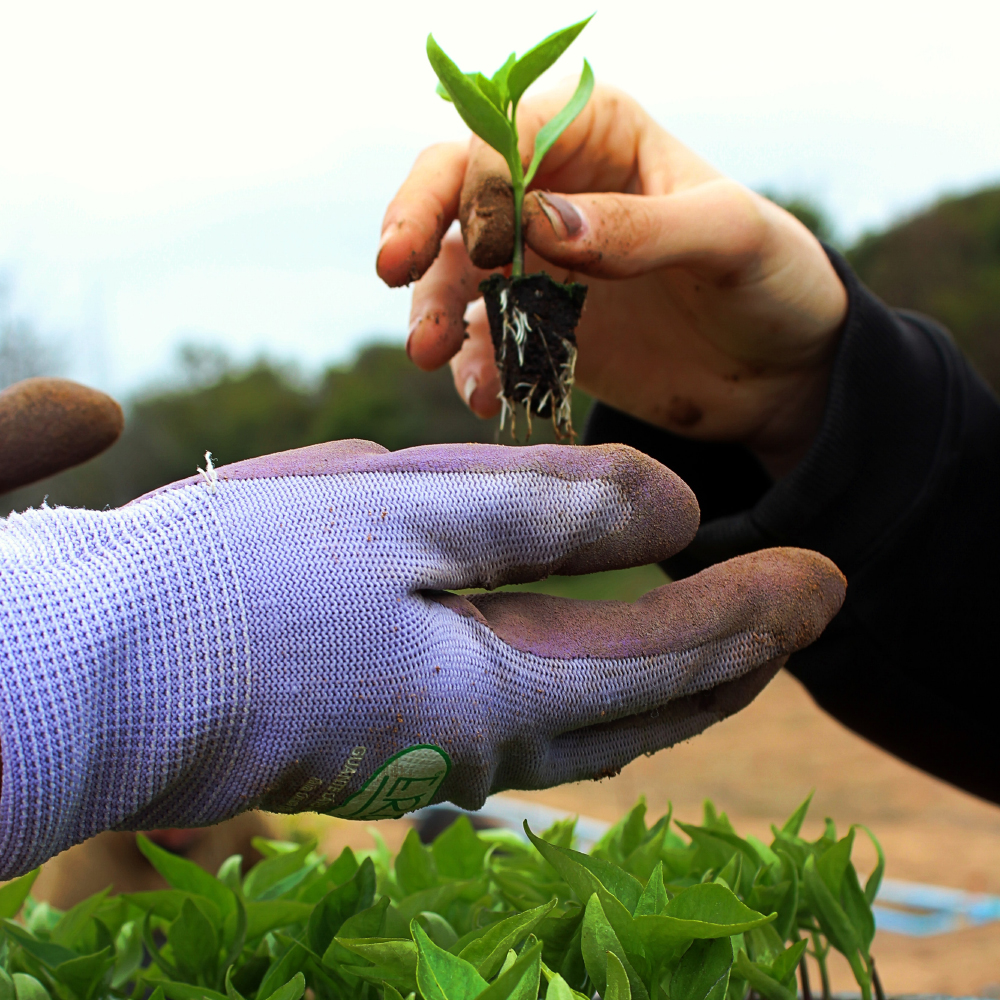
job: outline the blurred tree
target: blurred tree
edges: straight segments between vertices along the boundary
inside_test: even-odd
[[[863,281],[891,306],[920,311],[938,320],[947,327],[984,377],[1000,393],[1000,186],[966,196],[946,198],[929,209],[880,234],[867,235],[846,255]]]
[[[240,370],[217,351],[189,346],[180,350],[181,388],[153,392],[134,400],[128,408],[125,431],[116,446],[90,463],[2,498],[0,515],[44,502],[95,509],[118,506],[159,486],[192,475],[208,450],[218,465],[323,441],[354,437],[373,440],[393,450],[420,444],[453,441],[493,442],[500,438],[497,421],[480,421],[457,397],[448,368],[429,374],[416,370],[401,347],[375,343],[363,349],[351,365],[327,369],[315,389],[298,384],[292,370],[264,361]],[[532,444],[555,440],[550,423],[536,420]],[[590,400],[581,393],[574,396],[574,415],[581,426]],[[505,431],[503,443],[513,443]]]
[[[30,322],[13,315],[10,309],[10,293],[9,282],[0,274],[0,389],[28,377],[61,374],[64,367],[61,352],[52,344],[44,340]]]

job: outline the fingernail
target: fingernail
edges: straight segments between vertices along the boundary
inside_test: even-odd
[[[564,238],[573,238],[583,229],[583,218],[579,211],[573,203],[559,195],[548,192],[537,192],[540,206],[558,234],[559,228],[547,208],[555,212],[562,224],[565,234]]]
[[[422,323],[424,317],[419,317],[410,324],[406,346],[406,352],[409,359],[412,360],[411,346],[414,335],[416,331]]]
[[[464,383],[463,396],[467,406],[471,406],[471,398],[478,386],[475,376],[469,375]]]

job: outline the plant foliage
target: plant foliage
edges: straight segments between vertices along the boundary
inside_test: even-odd
[[[412,830],[394,860],[381,842],[373,853],[356,855],[348,847],[332,862],[316,854],[316,843],[255,842],[266,858],[242,877],[240,857],[229,858],[215,876],[139,837],[140,849],[173,888],[111,897],[105,889],[63,913],[27,896],[37,871],[0,888],[0,1000],[300,1000],[308,988],[317,1000],[468,1000],[578,1000],[599,993],[604,1000],[742,1000],[751,989],[766,1000],[795,1000],[797,967],[808,950],[824,969],[830,948],[844,953],[866,999],[871,995],[872,903],[885,865],[876,842],[879,864],[863,888],[851,860],[856,827],[839,840],[831,820],[819,840],[807,841],[799,835],[808,799],[775,834],[771,844],[738,836],[726,817],[707,803],[700,826],[672,822],[669,814],[647,827],[642,799],[587,855],[572,849],[574,821],[560,821],[526,843],[509,831],[476,832],[464,816],[425,847]]]
[[[594,87],[593,72],[586,58],[577,88],[565,107],[542,127],[536,136],[533,158],[525,171],[519,154],[516,115],[518,103],[528,87],[558,59],[592,18],[588,18],[552,34],[518,59],[514,52],[493,75],[488,77],[480,72],[465,73],[444,53],[431,34],[427,40],[427,55],[439,79],[438,94],[451,102],[470,129],[503,156],[510,170],[514,199],[515,227],[513,277],[523,274],[523,246],[521,232],[521,215],[524,194],[545,155],[586,104]]]

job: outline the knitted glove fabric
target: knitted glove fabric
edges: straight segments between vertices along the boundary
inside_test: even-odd
[[[690,736],[749,701],[790,652],[815,638],[843,601],[843,579],[829,560],[801,550],[768,550],[660,589],[635,604],[565,601],[518,593],[463,597],[443,592],[663,560],[686,544],[698,526],[697,504],[685,484],[658,463],[624,446],[511,448],[475,445],[433,446],[392,453],[366,442],[339,442],[244,462],[167,487],[116,511],[41,509],[9,517],[0,530],[0,879],[9,878],[99,831],[206,825],[248,808],[318,810],[361,819],[389,818],[444,798],[473,809],[497,789],[540,787],[614,772],[634,757]]]

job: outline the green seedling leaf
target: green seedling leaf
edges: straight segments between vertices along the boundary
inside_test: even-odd
[[[49,969],[54,969],[63,963],[79,957],[75,952],[61,945],[46,941],[39,940],[27,930],[10,920],[3,920],[3,927],[8,937],[12,939],[27,952]]]
[[[2,966],[5,964],[6,955],[0,955],[0,1000],[16,1000],[16,988],[12,979]]]
[[[725,886],[718,883],[702,883],[682,890],[668,903],[661,914],[635,917],[635,927],[645,946],[647,955],[665,961],[677,956],[690,941],[732,936],[769,923],[776,918],[776,914],[765,916],[749,908]]]
[[[271,965],[261,982],[257,992],[258,997],[264,998],[268,997],[280,987],[293,979],[295,975],[303,970],[309,957],[307,949],[299,942],[293,942]]]
[[[402,994],[393,986],[388,983],[383,983],[383,1000],[403,1000]]]
[[[51,931],[51,940],[56,943],[75,950],[79,952],[84,950],[78,946],[78,940],[85,931],[89,929],[95,914],[102,905],[110,892],[110,887],[86,898],[64,913]]]
[[[711,940],[696,941],[687,949],[670,978],[670,1000],[724,1000],[730,981],[730,974],[734,960],[732,940],[728,937]]]
[[[308,922],[316,908],[306,903],[292,900],[276,900],[265,902],[246,902],[247,926],[246,936],[248,941],[255,942],[269,932],[289,926]]]
[[[213,925],[218,927],[223,921],[223,917],[215,904],[203,896],[176,890],[154,890],[131,894],[124,894],[119,898],[143,912],[171,921],[179,917],[184,901],[189,900],[199,907]]]
[[[606,915],[595,892],[587,903],[581,934],[581,949],[586,969],[591,981],[602,996],[607,986],[607,956],[610,951],[619,959],[628,976],[633,997],[637,1000],[648,1000],[648,993],[638,974],[631,964],[623,946]]]
[[[376,877],[373,861],[367,857],[352,878],[339,887],[333,889],[315,906],[309,919],[306,939],[313,951],[320,955],[325,952],[347,918],[372,906],[376,887]]]
[[[865,887],[865,895],[870,905],[874,904],[885,870],[885,856],[879,841],[867,826],[861,825],[860,827],[868,837],[876,851],[877,859],[876,867],[867,880]]]
[[[460,957],[471,963],[485,980],[490,980],[496,975],[508,951],[516,947],[535,930],[556,905],[557,901],[553,900],[546,904],[506,918],[482,930],[476,938],[465,943],[459,953]]]
[[[506,114],[510,99],[508,84],[508,78],[510,70],[516,62],[516,54],[512,52],[503,65],[493,74],[492,81],[499,91],[501,98],[501,110]]]
[[[307,862],[308,857],[315,849],[317,841],[312,837],[308,842],[298,845],[294,850],[283,852],[260,862],[252,868],[244,880],[243,892],[248,901],[264,901],[276,898],[304,879],[311,869]],[[313,868],[320,863],[320,859],[316,859]]]
[[[42,868],[37,868],[25,875],[8,882],[0,888],[0,919],[14,918],[19,912]]]
[[[511,102],[515,108],[528,87],[549,68],[550,68],[592,19],[593,15],[584,20],[553,33],[527,52],[510,67],[507,77],[507,84]]]
[[[581,112],[591,96],[594,86],[594,76],[588,60],[584,59],[582,72],[576,91],[564,107],[539,130],[536,136],[533,157],[524,178],[525,187],[531,183],[544,157],[562,134]]]
[[[172,948],[174,959],[178,967],[192,978],[197,978],[200,974],[208,977],[213,974],[218,956],[219,946],[218,936],[215,929],[196,905],[189,899],[183,903],[180,916],[170,926],[167,933],[167,939]]]
[[[525,821],[524,829],[531,842],[545,859],[573,889],[581,903],[585,903],[593,892],[603,889],[620,901],[630,914],[634,912],[643,890],[642,884],[614,863],[551,844],[535,836]]]
[[[782,952],[771,964],[770,976],[795,992],[795,987],[794,979],[796,971],[807,946],[807,942],[803,939],[793,944]]]
[[[784,986],[758,965],[750,960],[745,951],[741,950],[736,958],[735,971],[750,984],[755,991],[767,1000],[797,1000],[797,995],[794,991]]]
[[[242,856],[237,854],[230,856],[223,861],[215,875],[218,880],[235,894],[239,894],[242,890]]]
[[[508,952],[499,971],[498,975],[502,975],[514,966],[518,956],[516,952],[512,947]]]
[[[458,940],[458,936],[451,924],[442,915],[429,911],[422,911],[414,918],[434,943],[438,946],[450,952]]]
[[[658,862],[651,874],[636,907],[634,916],[656,915],[662,912],[666,907],[668,900],[663,880],[663,862]]]
[[[786,821],[781,830],[782,833],[791,838],[798,837],[803,823],[808,811],[815,792],[811,791],[807,797],[796,809]]]
[[[305,978],[301,972],[295,975],[290,981],[267,996],[266,1000],[300,1000],[305,991],[306,985]]]
[[[114,948],[110,946],[99,952],[72,959],[56,967],[52,972],[53,977],[66,987],[80,1000],[88,1000],[99,991],[103,993],[110,981],[114,960]]]
[[[130,980],[141,965],[143,957],[143,949],[141,927],[137,921],[128,921],[120,928],[115,944],[116,959],[111,984],[112,990],[119,990]]]
[[[181,982],[157,980],[158,989],[149,1000],[154,1000],[156,993],[162,990],[161,996],[165,995],[170,1000],[228,1000],[225,994],[202,986],[196,986]]]
[[[513,156],[518,155],[515,147],[513,130],[507,119],[467,76],[461,72],[435,41],[432,34],[427,38],[427,54],[432,66],[459,114],[471,130],[496,150],[510,163]]]
[[[50,994],[38,979],[28,974],[22,973],[14,973],[11,978],[13,982],[17,1000],[51,1000]]]
[[[467,880],[472,879],[481,874],[488,847],[477,835],[468,817],[462,815],[436,838],[431,846],[431,852],[439,875],[446,878]]]
[[[464,882],[452,882],[444,885],[414,893],[398,901],[397,909],[401,918],[407,926],[416,914],[423,911],[444,912],[459,898],[477,898],[486,889],[485,882],[480,879]]]
[[[208,899],[218,908],[221,915],[225,917],[235,909],[236,901],[234,893],[221,882],[196,864],[162,849],[141,834],[137,834],[136,843],[142,853],[173,888],[203,896]]]
[[[643,842],[647,833],[645,819],[647,808],[645,797],[641,795],[635,806],[615,824],[611,826],[595,845],[591,853],[594,856],[605,858],[619,864]]]
[[[844,873],[841,888],[841,901],[845,913],[857,932],[861,947],[861,951],[867,961],[869,957],[869,951],[875,932],[874,916],[865,894],[861,887],[853,865],[849,864]]]
[[[847,835],[821,854],[817,859],[816,864],[817,870],[830,891],[835,898],[840,898],[842,881],[847,867],[851,864],[850,860],[854,841],[854,829],[852,826]]]
[[[373,964],[367,967],[355,965],[344,967],[344,971],[374,983],[389,982],[405,995],[416,990],[417,946],[413,940],[381,939],[357,939],[337,938],[337,942],[349,951]]]
[[[631,1000],[631,989],[626,971],[622,963],[613,952],[608,952],[607,959],[606,978],[607,982],[606,992],[602,994],[602,1000]]]
[[[232,975],[234,967],[230,966],[227,970],[225,978],[225,991],[229,1000],[247,1000],[232,982]]]
[[[420,841],[416,829],[410,829],[396,858],[395,865],[396,880],[405,896],[437,887],[440,883],[432,853]]]
[[[350,847],[345,847],[336,860],[317,878],[304,887],[297,895],[300,902],[314,904],[324,897],[329,890],[342,884],[352,877],[360,866]]]
[[[592,1000],[584,994],[572,989],[561,975],[555,973],[548,981],[547,991],[545,996],[545,1000]],[[546,967],[542,964],[543,974],[546,972]]]
[[[417,948],[417,962],[416,977],[418,988],[424,1000],[464,1000],[468,997],[476,997],[487,987],[487,983],[471,963],[440,948],[433,942],[415,919],[411,924],[411,933]]]
[[[540,984],[542,943],[538,942],[525,950],[523,954],[503,972],[488,988],[478,995],[478,1000],[537,1000]]]

